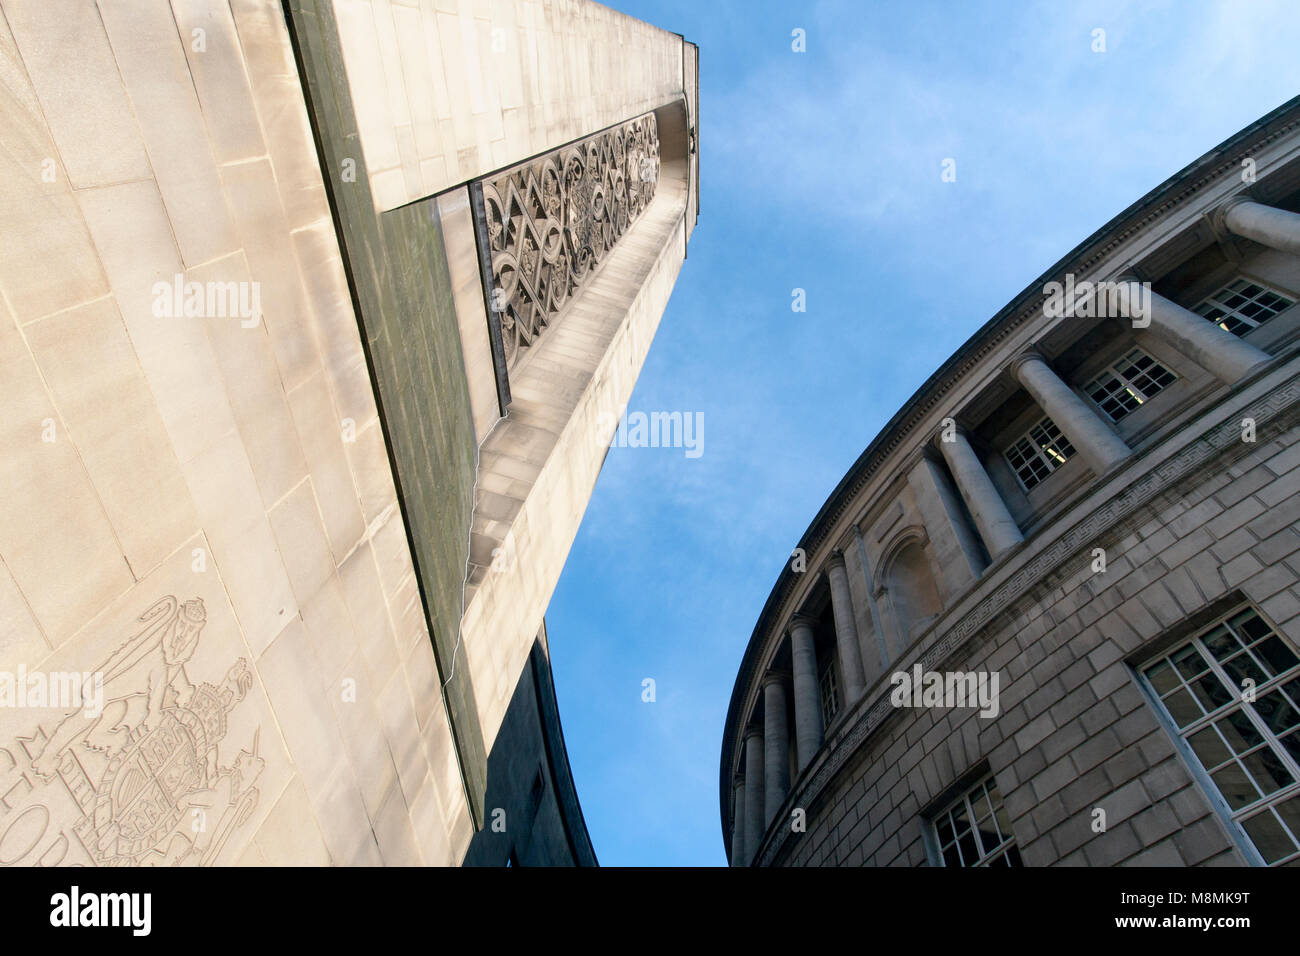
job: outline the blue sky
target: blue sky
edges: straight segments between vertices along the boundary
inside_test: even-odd
[[[684,266],[627,411],[703,412],[703,455],[688,459],[682,449],[612,448],[547,614],[555,677],[569,754],[589,830],[602,865],[722,865],[717,782],[723,720],[745,643],[782,566],[826,496],[882,426],[941,362],[1018,292],[1126,206],[1233,133],[1300,92],[1300,5],[1293,2],[825,2],[809,4],[704,0],[615,0],[614,7],[684,36],[700,45],[701,215]],[[807,312],[790,310],[794,288],[806,289]],[[791,52],[793,29],[806,30],[806,53]],[[656,680],[656,701],[641,701],[644,678]],[[956,182],[940,181],[947,158],[955,160]],[[1091,50],[1097,28],[1105,30],[1105,53]]]

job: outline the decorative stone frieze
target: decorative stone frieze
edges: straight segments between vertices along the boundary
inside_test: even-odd
[[[500,343],[507,369],[512,368],[548,325],[555,321],[653,199],[659,174],[659,140],[655,114],[651,112],[475,183],[482,204],[476,203],[480,243],[490,257],[490,275],[485,276],[485,302],[498,320],[490,323]]]

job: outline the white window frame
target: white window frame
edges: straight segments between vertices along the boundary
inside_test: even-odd
[[[1112,422],[1120,421],[1178,381],[1178,374],[1151,354],[1140,348],[1133,348],[1092,377],[1083,390],[1096,407]],[[1123,408],[1118,416],[1107,409],[1104,402],[1119,394],[1126,394],[1138,404],[1131,408]],[[1151,364],[1136,375],[1131,375],[1132,367],[1143,359],[1148,359]],[[1108,393],[1101,399],[1096,398],[1096,393],[1105,389]],[[1145,378],[1151,383],[1145,386],[1138,383]],[[1111,387],[1107,379],[1113,379],[1118,387]],[[1116,400],[1123,406],[1122,400]],[[1167,377],[1167,381],[1160,380]]]
[[[1068,438],[1049,416],[1044,415],[1020,435],[1009,443],[1001,454],[1022,490],[1027,494],[1067,462],[1076,452]],[[1020,454],[1029,462],[1036,461],[1046,468],[1046,473],[1036,477],[1032,484],[1027,484],[1021,473],[1023,465],[1017,466],[1011,457],[1013,452]],[[1035,430],[1041,430],[1048,442],[1062,457],[1058,458],[1044,449],[1042,442],[1034,437]],[[1019,446],[1023,444],[1029,447],[1029,455]],[[1059,439],[1053,439],[1050,430],[1054,430]]]
[[[1295,300],[1288,295],[1259,280],[1242,275],[1238,275],[1202,300],[1191,310],[1233,334],[1241,338],[1295,304]],[[1242,306],[1230,307],[1225,302],[1233,295],[1244,294],[1244,290],[1233,287],[1241,285],[1257,286],[1260,292],[1249,297],[1248,303],[1256,303],[1265,295],[1273,296],[1285,303],[1279,309],[1271,304],[1265,306],[1271,313],[1261,320],[1242,314],[1239,310]],[[1212,318],[1206,314],[1215,309],[1223,310],[1224,314],[1218,318]]]
[[[1254,647],[1275,636],[1300,660],[1300,649],[1254,607],[1246,603],[1222,615],[1190,637],[1177,642],[1136,669],[1143,690],[1210,803],[1232,833],[1241,850],[1254,866],[1280,866],[1300,860],[1300,831],[1288,826],[1297,845],[1293,851],[1271,862],[1266,861],[1244,826],[1249,820],[1295,798],[1300,798],[1300,760],[1290,753],[1256,707],[1257,702],[1300,677],[1300,662],[1256,685],[1253,702],[1245,700],[1245,694],[1203,639],[1224,627],[1237,636],[1259,667]],[[1241,807],[1232,808],[1211,774],[1265,749],[1291,774],[1292,782]],[[1184,674],[1179,672],[1172,659],[1190,646],[1195,648],[1202,666],[1209,662],[1209,671],[1194,676],[1197,683],[1209,672],[1231,698],[1209,710],[1198,700],[1201,716],[1181,726],[1164,701],[1185,689],[1196,698]],[[1230,758],[1209,768],[1195,751],[1190,740],[1236,712],[1243,714],[1263,741],[1238,754],[1232,746],[1224,745]],[[1180,683],[1162,693],[1148,674],[1162,663],[1171,666]],[[1268,628],[1270,635],[1250,641],[1232,622],[1240,622],[1248,613]],[[1285,691],[1300,712],[1300,684]],[[1278,814],[1273,814],[1276,824],[1287,826]],[[1300,731],[1287,726],[1284,730],[1300,736]],[[1248,780],[1255,776],[1241,767]],[[1228,658],[1235,658],[1241,651],[1234,651]]]
[[[837,671],[834,659],[827,663],[819,676],[819,705],[821,709],[824,727],[829,727],[833,719],[839,714],[842,703],[840,696]]]
[[[1023,867],[1018,845],[1011,827],[1003,796],[998,788],[993,774],[989,773],[965,788],[959,795],[931,817],[928,823],[935,865],[943,867],[950,866],[945,851],[954,850],[960,867],[987,867],[999,865]],[[958,811],[964,811],[978,855],[973,862],[966,861],[960,838],[966,835],[960,832]],[[978,824],[986,822],[993,824],[999,842],[986,851],[978,834]],[[952,834],[952,839],[945,842],[942,826],[946,823]],[[983,816],[983,806],[976,806],[987,794],[988,814]],[[996,863],[1001,858],[1008,860],[1004,865]]]

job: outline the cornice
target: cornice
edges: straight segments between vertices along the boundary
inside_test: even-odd
[[[1047,298],[1041,288],[1054,277],[1068,272],[1085,276],[1116,249],[1200,193],[1215,180],[1230,172],[1236,174],[1245,155],[1300,129],[1300,96],[1274,112],[1293,111],[1297,115],[1261,139],[1232,145],[1232,140],[1206,155],[1211,156],[1225,149],[1235,149],[1228,157],[1149,210],[1146,205],[1206,161],[1203,157],[1118,215],[1032,283],[971,338],[910,398],[848,473],[854,479],[851,487],[838,487],[827,500],[832,510],[823,510],[812,523],[799,545],[812,555],[858,495],[921,421],[1004,341],[1030,320],[1038,317]],[[1102,244],[1100,237],[1110,234],[1110,239]],[[906,421],[898,421],[908,411]],[[1224,203],[1230,206],[1235,196]]]

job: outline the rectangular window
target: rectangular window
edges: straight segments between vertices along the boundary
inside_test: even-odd
[[[1140,349],[1134,349],[1087,384],[1083,389],[1112,421],[1117,422],[1178,379],[1176,375]]]
[[[1075,451],[1069,442],[1050,418],[1045,417],[1028,431],[1026,435],[1017,440],[1005,451],[1004,456],[1026,493],[1064,463]]]
[[[820,679],[821,702],[823,726],[828,727],[839,710],[839,692],[834,663],[832,660],[822,672]]]
[[[1023,865],[1010,828],[1009,819],[993,777],[990,775],[963,794],[933,819],[932,823],[943,866],[960,867],[1019,867]]]
[[[1203,633],[1143,668],[1142,674],[1190,756],[1226,806],[1230,821],[1235,823],[1267,866],[1300,861],[1300,657],[1286,639],[1274,632],[1252,608],[1231,613]]]
[[[1208,297],[1193,310],[1236,336],[1243,336],[1293,304],[1292,300],[1247,279],[1236,279]]]

